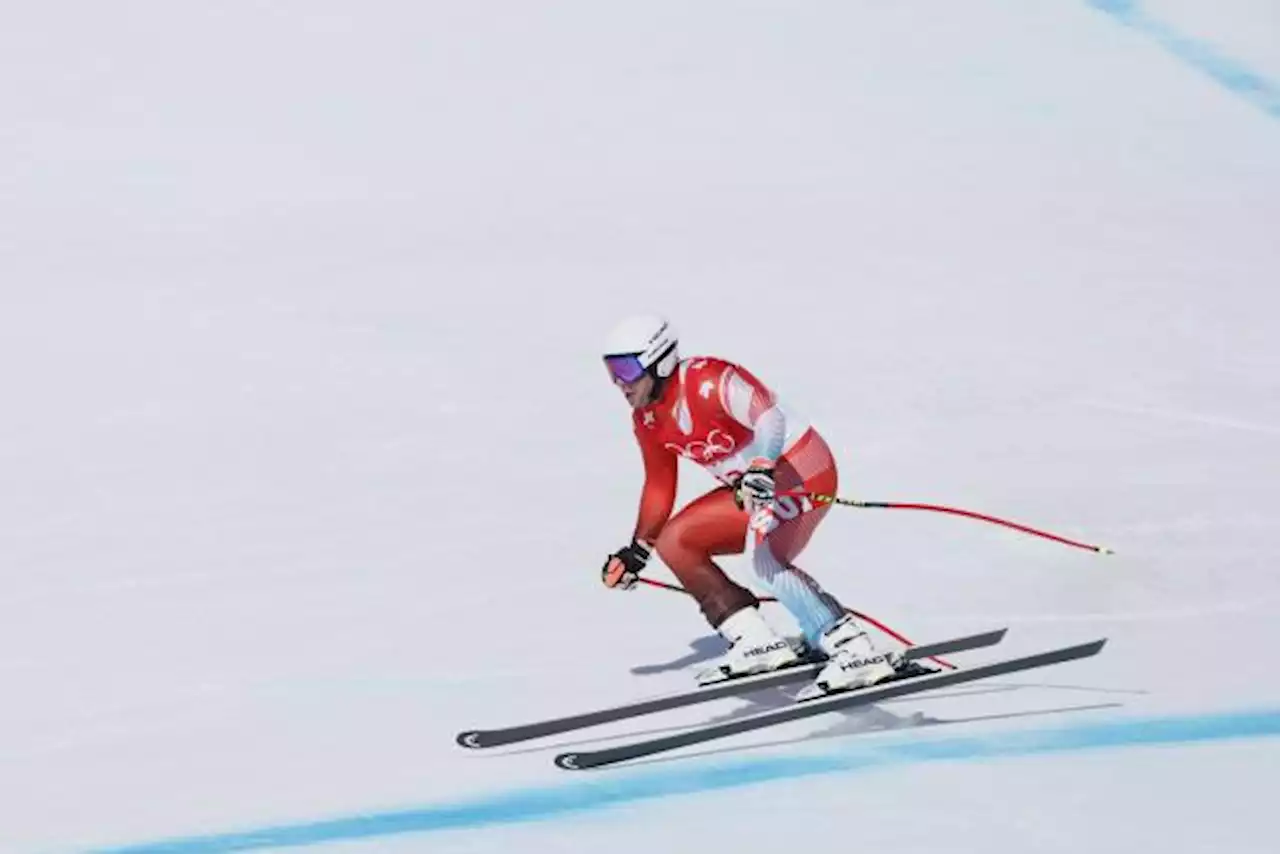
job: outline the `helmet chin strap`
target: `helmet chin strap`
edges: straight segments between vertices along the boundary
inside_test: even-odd
[[[649,395],[645,406],[651,405],[661,399],[667,384],[671,377],[662,377],[656,374],[656,365],[647,371],[648,375],[653,379],[653,387]]]
[[[651,366],[647,368],[646,372],[654,381],[653,389],[646,404],[651,405],[661,399],[667,384],[677,372],[674,367],[668,376],[660,376],[658,372],[660,367],[674,352],[676,347],[674,343],[661,353]]]

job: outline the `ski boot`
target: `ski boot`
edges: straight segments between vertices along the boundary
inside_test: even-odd
[[[797,651],[786,638],[776,633],[764,619],[755,606],[741,610],[730,616],[717,629],[730,644],[730,649],[716,664],[699,672],[696,681],[702,686],[755,674],[769,672],[804,663],[808,660],[803,650]]]
[[[906,661],[899,652],[877,646],[868,632],[851,615],[847,615],[821,635],[819,644],[829,661],[813,681],[798,694],[797,700],[809,700],[820,696],[868,687],[885,682],[912,676],[923,675],[932,671],[913,662]]]

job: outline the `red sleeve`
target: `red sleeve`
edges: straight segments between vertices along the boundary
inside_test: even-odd
[[[659,444],[647,431],[637,430],[635,434],[643,456],[645,479],[634,537],[652,545],[669,518],[674,507],[677,490],[678,457]]]

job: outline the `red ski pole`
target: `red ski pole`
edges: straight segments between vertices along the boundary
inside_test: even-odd
[[[881,509],[902,509],[935,512],[960,516],[994,524],[1067,545],[1101,554],[1114,554],[1113,550],[1109,548],[1077,541],[1052,533],[1000,518],[964,509],[930,504],[863,501],[829,495],[807,493],[802,491],[778,492],[778,496],[806,497],[815,502],[860,508]]]
[[[898,632],[872,617],[854,609],[846,608],[846,612],[858,619],[863,620],[906,646],[913,646],[913,642]],[[638,580],[642,583],[656,588],[688,594],[687,590],[679,586],[646,578],[640,576]],[[940,658],[929,659],[949,669],[956,669],[956,666]],[[759,597],[761,602],[776,602],[775,597]]]

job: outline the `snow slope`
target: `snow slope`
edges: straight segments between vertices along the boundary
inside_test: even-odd
[[[184,854],[291,843],[337,851],[773,851],[829,844],[911,852],[1270,851],[1280,698],[1269,667],[1277,642],[1280,395],[1276,331],[1280,206],[1280,33],[1269,5],[1237,0],[1206,10],[1186,2],[742,3],[296,2],[204,3],[29,4],[0,27],[0,520],[0,851],[79,851],[150,844]],[[955,503],[1113,546],[1105,558],[968,521],[889,511],[834,510],[802,564],[851,604],[920,639],[1010,625],[1002,652],[1108,636],[1102,657],[967,691],[798,724],[600,775],[567,775],[549,764],[559,739],[491,756],[461,751],[452,734],[686,686],[691,674],[675,665],[709,634],[688,600],[662,591],[606,592],[597,568],[630,533],[640,473],[624,410],[594,352],[607,325],[632,309],[667,311],[683,332],[686,350],[740,359],[820,424],[839,453],[845,491],[860,498]],[[729,703],[586,734],[616,737],[735,711]],[[710,483],[686,469],[682,499]]]

